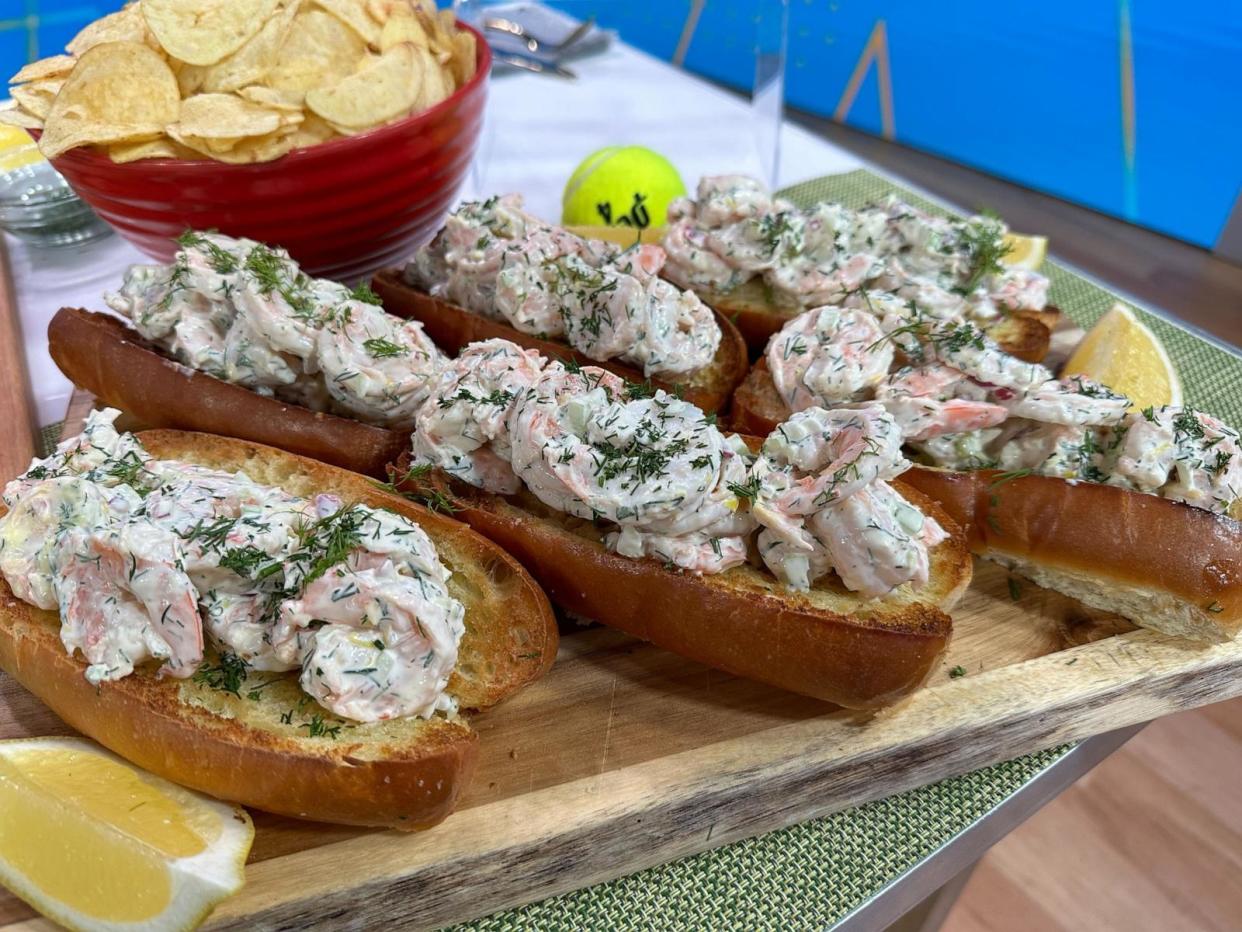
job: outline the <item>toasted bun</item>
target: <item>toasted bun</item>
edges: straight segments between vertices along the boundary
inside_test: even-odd
[[[383,478],[386,465],[396,460],[408,443],[408,433],[389,430],[273,399],[186,367],[166,357],[119,320],[108,315],[72,308],[61,308],[48,325],[49,351],[62,372],[75,384],[92,392],[101,402],[120,408],[146,425],[212,433],[270,445],[368,475]]]
[[[510,326],[433,297],[405,283],[399,270],[384,270],[374,277],[372,287],[390,313],[420,321],[429,337],[447,353],[455,355],[469,343],[494,338],[505,339],[527,348],[534,348],[547,358],[573,361],[606,369],[631,382],[643,382],[646,378],[639,369],[614,360],[593,360],[561,341],[540,339]],[[716,310],[715,315],[722,332],[722,340],[712,363],[688,376],[684,381],[665,378],[651,378],[652,385],[677,393],[706,411],[715,412],[723,409],[748,368],[746,345],[736,328]]]
[[[250,673],[235,694],[196,681],[161,678],[147,668],[97,689],[84,679],[85,662],[67,654],[59,639],[59,617],[17,600],[0,579],[0,665],[70,725],[142,767],[174,781],[221,798],[288,816],[341,823],[414,829],[432,825],[448,815],[469,780],[475,762],[477,738],[467,714],[364,724],[342,721],[309,701],[298,685],[297,674]],[[245,472],[255,480],[304,496],[325,492],[402,514],[424,527],[451,573],[450,590],[467,608],[458,664],[447,688],[465,710],[487,708],[543,674],[553,661],[558,641],[555,621],[545,596],[513,557],[459,523],[382,490],[361,476],[273,449],[226,438],[170,431],[149,431],[139,437],[154,456]],[[330,733],[312,736],[315,714]]]
[[[830,577],[805,594],[788,591],[767,571],[744,565],[718,575],[698,576],[668,569],[656,560],[635,560],[612,553],[603,546],[601,532],[592,524],[548,509],[528,494],[503,499],[439,477],[437,483],[455,500],[456,516],[502,546],[528,568],[557,605],[713,667],[851,708],[870,709],[890,703],[919,686],[947,644],[951,631],[950,610],[969,584],[973,567],[964,536],[935,504],[910,488],[900,490],[952,532],[952,537],[933,551],[930,582],[917,593],[905,585],[882,599],[864,600]]]
[[[765,287],[761,279],[751,279],[730,292],[699,291],[700,297],[734,323],[752,354],[762,354],[770,338],[790,320],[809,309],[799,304],[783,303]],[[1060,311],[1052,306],[1039,311],[1021,310],[1001,317],[984,330],[1010,354],[1031,362],[1040,362],[1048,352],[1051,333],[1060,318]]]
[[[1167,499],[1102,484],[1068,481],[1045,476],[1017,476],[996,471],[958,472],[914,466],[901,479],[937,501],[966,530],[973,551],[1011,567],[1041,585],[1060,591],[1093,607],[1121,614],[1139,625],[1199,641],[1218,642],[1235,636],[1242,626],[1242,523]]]

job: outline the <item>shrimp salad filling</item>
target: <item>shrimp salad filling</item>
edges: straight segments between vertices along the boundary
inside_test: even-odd
[[[120,291],[104,296],[108,307],[129,320],[140,334],[176,361],[214,377],[309,409],[346,415],[375,425],[407,429],[444,357],[417,323],[386,314],[368,288],[352,290],[334,282],[305,276],[285,252],[252,241],[208,233],[187,232],[178,241],[180,247],[171,265],[135,265],[128,270]]]
[[[665,276],[683,287],[716,294],[731,291],[751,280],[757,280],[780,306],[808,308],[840,304],[862,287],[881,289],[940,311],[980,321],[990,321],[1011,310],[1044,308],[1049,281],[1037,273],[1003,266],[1005,225],[986,215],[962,220],[937,218],[891,196],[880,204],[854,211],[836,203],[822,203],[805,210],[771,195],[758,180],[743,176],[703,177],[694,199],[682,198],[670,205],[668,226],[662,244],[667,254]]]
[[[712,417],[666,392],[627,383],[605,370],[549,362],[504,340],[472,344],[444,371],[418,416],[412,441],[414,472],[434,467],[479,488],[508,496],[524,489],[549,508],[603,526],[603,545],[624,557],[651,558],[692,573],[715,574],[760,558],[785,585],[803,590],[834,569],[847,587],[869,597],[880,596],[903,584],[923,585],[928,579],[928,550],[945,538],[941,530],[885,482],[909,466],[901,455],[901,432],[892,416],[877,404],[848,414],[815,409],[796,415],[769,438],[757,462],[739,436],[722,434]]]
[[[1056,378],[1049,368],[1010,356],[975,323],[954,315],[943,316],[911,299],[863,289],[842,304],[814,308],[792,319],[769,342],[764,356],[779,395],[795,413],[822,408],[847,410],[866,404],[880,404],[895,421],[908,448],[924,463],[954,469],[997,468],[1114,485],[1160,496],[1220,514],[1242,517],[1242,453],[1238,432],[1208,414],[1183,405],[1135,410],[1129,398],[1083,376]]]
[[[712,363],[722,338],[721,330],[710,309],[692,292],[683,291],[659,276],[667,258],[663,248],[641,244],[623,251],[611,244],[582,238],[543,222],[522,211],[518,194],[467,203],[450,215],[443,230],[415,256],[405,272],[406,281],[428,293],[543,339],[561,339],[594,361],[617,359],[639,367],[645,376],[689,374]]]
[[[763,528],[758,537],[758,551],[771,572],[793,588],[804,589],[834,569],[846,587],[867,596],[880,596],[907,582],[921,587],[929,578],[929,550],[948,536],[935,520],[923,514],[887,482],[910,466],[901,454],[902,431],[892,416],[878,404],[849,409],[809,408],[794,415],[768,436],[751,474],[756,485],[752,514]]]
[[[120,679],[146,660],[161,661],[160,674],[185,679],[204,668],[204,642],[241,670],[300,671],[301,688],[328,711],[359,723],[455,711],[456,702],[446,691],[464,631],[462,604],[448,592],[449,573],[424,530],[404,517],[322,494],[308,500],[253,482],[248,476],[150,456],[134,436],[115,431],[116,410],[94,412],[83,431],[7,485],[2,496],[9,510],[0,520],[0,571],[17,597],[44,610],[60,610],[62,644],[87,659],[86,679],[95,684]]]

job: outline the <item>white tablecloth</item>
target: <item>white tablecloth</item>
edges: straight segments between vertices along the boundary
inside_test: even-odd
[[[605,53],[573,64],[580,78],[572,82],[538,75],[508,74],[492,80],[488,124],[464,197],[511,191],[523,193],[532,212],[559,220],[561,189],[577,163],[594,149],[613,144],[644,144],[667,155],[692,187],[701,175],[737,172],[762,176],[762,164],[754,143],[749,103],[621,43]],[[41,426],[61,420],[72,388],[47,355],[46,324],[61,305],[101,309],[100,293],[119,284],[125,266],[145,259],[116,235],[83,247],[49,250],[31,248],[10,236],[8,243],[31,380]],[[857,168],[862,165],[854,156],[794,126],[785,125],[776,183],[783,184]]]

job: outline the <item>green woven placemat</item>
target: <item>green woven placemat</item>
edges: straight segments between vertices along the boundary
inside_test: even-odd
[[[712,929],[782,930],[823,928],[843,918],[894,880],[996,807],[1069,750],[1069,745],[1014,760],[843,812],[455,927],[460,932],[507,932],[511,930],[652,929],[669,930]],[[1234,424],[1242,423],[1242,360],[1151,313],[1138,309],[1138,316],[1160,337],[1182,377],[1187,401]],[[859,208],[894,191],[924,209],[947,216],[951,212],[869,171],[861,170],[802,183],[781,193],[802,207],[827,199]],[[1090,327],[1118,298],[1051,260],[1041,270],[1051,278],[1050,301],[1081,326]]]

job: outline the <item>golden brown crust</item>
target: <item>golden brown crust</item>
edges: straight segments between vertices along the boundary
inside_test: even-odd
[[[389,269],[377,273],[371,285],[388,312],[422,322],[427,335],[448,354],[455,355],[469,343],[494,338],[505,339],[527,348],[532,348],[551,359],[569,360],[606,369],[629,381],[641,383],[646,379],[640,370],[615,360],[595,361],[561,341],[540,339],[510,326],[433,297],[405,283],[399,270]],[[735,387],[745,375],[748,364],[746,345],[736,328],[718,312],[714,311],[722,333],[722,340],[711,365],[693,374],[684,382],[659,378],[649,380],[657,387],[676,393],[706,411],[717,412],[724,408]]]
[[[172,780],[217,796],[293,817],[354,824],[416,829],[432,825],[448,815],[468,782],[475,764],[477,739],[466,716],[352,725],[344,722],[335,734],[314,736],[301,707],[295,673],[256,675],[263,691],[250,697],[250,679],[234,695],[191,680],[161,679],[149,668],[96,689],[83,678],[84,662],[67,654],[58,638],[59,618],[19,601],[0,580],[0,665],[73,727],[143,767]],[[321,491],[401,513],[421,524],[454,574],[449,587],[466,606],[466,632],[461,643],[459,664],[448,687],[465,708],[485,708],[546,672],[554,659],[557,643],[556,624],[545,596],[513,558],[464,526],[378,488],[360,476],[284,452],[228,438],[162,430],[139,435],[153,455],[248,472],[251,477],[303,495]],[[291,722],[280,714],[286,709],[300,712]]]
[[[932,581],[917,595],[906,587],[881,600],[864,601],[832,579],[821,582],[808,594],[789,592],[768,572],[745,565],[718,575],[697,576],[668,569],[654,560],[633,560],[607,551],[590,524],[546,511],[533,501],[489,495],[439,476],[439,489],[449,489],[460,518],[519,558],[559,606],[714,667],[851,708],[870,709],[890,703],[919,686],[947,644],[952,626],[947,612],[969,585],[972,567],[964,536],[940,508],[911,489],[901,491],[943,523],[953,536],[933,552]]]
[[[75,384],[90,391],[103,403],[117,407],[150,426],[207,432],[263,443],[369,475],[383,478],[386,465],[394,461],[407,445],[409,435],[282,402],[183,366],[158,352],[116,318],[75,308],[61,308],[48,325],[49,351],[62,372]]]
[[[765,357],[761,356],[734,394],[728,420],[730,428],[737,432],[764,438],[793,413],[777,390]]]
[[[937,501],[966,531],[973,551],[1007,556],[1132,587],[1165,592],[1205,612],[1205,620],[1228,636],[1242,628],[1242,523],[1160,497],[1096,483],[1072,483],[1052,477],[1000,473],[996,471],[959,472],[916,466],[903,474],[902,480]]]

